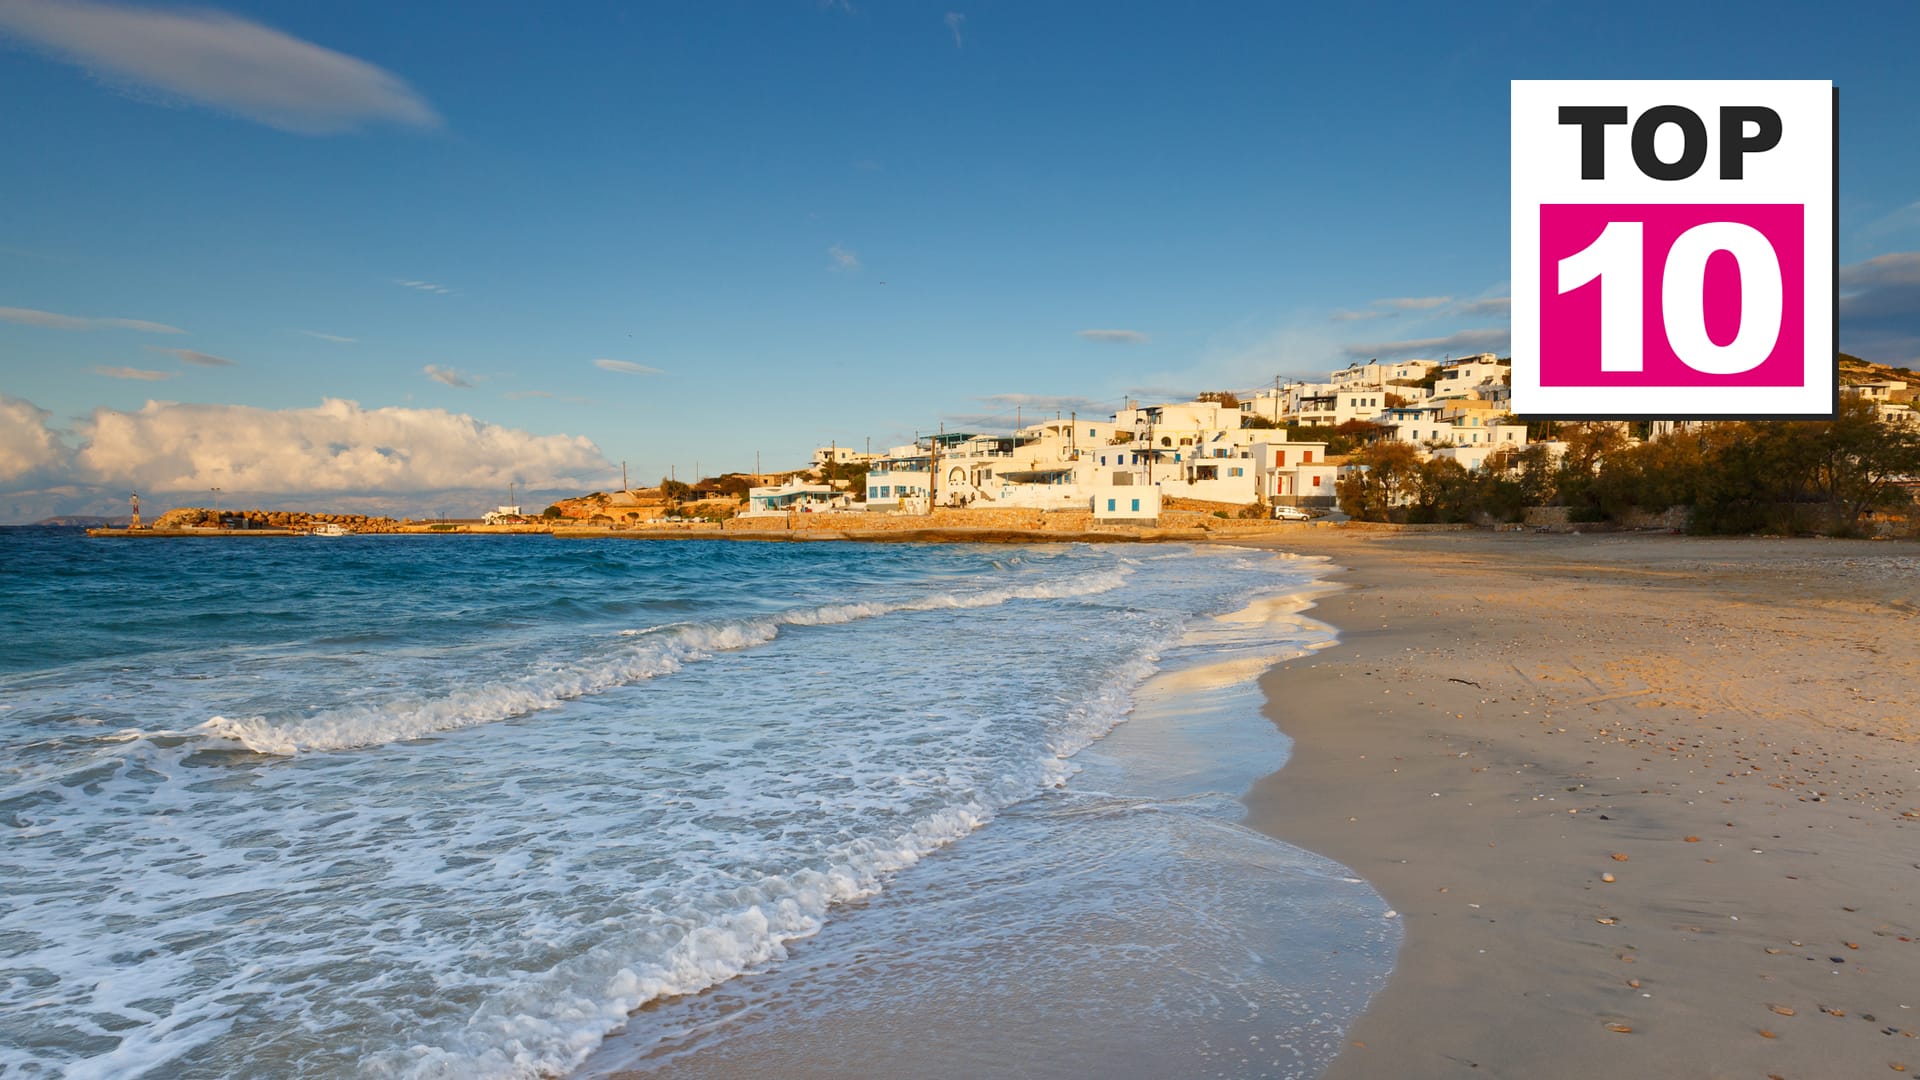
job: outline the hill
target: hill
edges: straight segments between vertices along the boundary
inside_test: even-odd
[[[1838,354],[1840,381],[1842,385],[1856,385],[1861,383],[1891,380],[1908,382],[1909,388],[1920,386],[1920,373],[1908,368],[1879,364],[1845,353]]]

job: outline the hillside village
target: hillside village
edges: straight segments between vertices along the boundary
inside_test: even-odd
[[[808,466],[772,474],[739,474],[565,500],[545,510],[547,521],[614,525],[767,518],[834,512],[921,516],[938,509],[1077,511],[1102,524],[1153,525],[1169,510],[1199,511],[1217,517],[1307,519],[1337,513],[1343,481],[1351,488],[1387,447],[1403,447],[1396,460],[1452,463],[1464,474],[1511,473],[1555,464],[1599,427],[1615,446],[1657,441],[1697,429],[1693,420],[1561,425],[1520,423],[1510,413],[1510,362],[1491,353],[1455,359],[1356,363],[1313,382],[1281,382],[1258,390],[1201,394],[1196,400],[1147,404],[1134,401],[1107,417],[1060,416],[1026,423],[1009,433],[943,432],[874,453],[837,445],[816,448]],[[1913,373],[1842,356],[1843,393],[1890,427],[1920,432]]]

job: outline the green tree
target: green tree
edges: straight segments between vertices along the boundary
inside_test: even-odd
[[[1355,451],[1348,463],[1353,468],[1347,477],[1336,483],[1336,493],[1341,509],[1353,517],[1361,520],[1386,521],[1404,518],[1409,493],[1416,483],[1421,462],[1419,451],[1411,444],[1399,441],[1382,441]]]
[[[1906,427],[1880,422],[1873,404],[1856,396],[1845,396],[1835,419],[1814,424],[1808,474],[1809,486],[1832,506],[1840,516],[1842,531],[1851,534],[1858,531],[1861,519],[1868,510],[1907,504],[1912,498],[1900,481],[1920,475],[1920,434]]]
[[[1475,510],[1479,508],[1475,480],[1460,463],[1451,459],[1433,458],[1419,464],[1413,473],[1410,497],[1412,501],[1407,514],[1407,521],[1422,523],[1458,523],[1470,521]]]

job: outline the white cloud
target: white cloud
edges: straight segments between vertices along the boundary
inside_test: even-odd
[[[99,409],[75,428],[84,444],[75,456],[74,478],[87,483],[129,485],[142,491],[202,491],[215,485],[235,494],[313,493],[366,495],[503,488],[512,480],[528,488],[580,489],[601,481],[610,467],[594,443],[580,436],[538,435],[442,410],[403,408],[365,409],[355,402],[330,398],[314,409],[267,410],[250,406],[153,402],[136,411]]]
[[[12,484],[32,475],[53,470],[63,462],[67,452],[48,425],[51,414],[27,401],[0,394],[0,483]]]
[[[174,372],[124,367],[95,366],[92,370],[98,375],[118,379],[146,381],[161,381],[177,377],[178,373]]]
[[[614,359],[600,358],[593,361],[594,366],[606,371],[626,374],[647,375],[655,375],[664,374],[663,370],[633,362]]]
[[[839,271],[858,271],[862,265],[857,253],[836,244],[828,248],[828,253],[833,262],[832,269]]]
[[[459,388],[470,388],[474,385],[470,377],[454,368],[430,364],[422,368],[422,373],[432,379],[450,387]]]
[[[1106,344],[1143,344],[1150,340],[1149,335],[1140,331],[1128,329],[1085,329],[1076,332],[1076,336],[1089,341]]]
[[[961,13],[949,11],[945,15],[943,21],[953,36],[956,47],[962,47],[964,43],[962,31],[966,16]]]
[[[171,348],[155,346],[145,346],[148,350],[171,355],[181,362],[197,366],[214,367],[236,366],[235,361],[203,352],[181,348]]]
[[[184,330],[164,324],[140,320],[121,318],[96,318],[80,317],[24,308],[0,307],[0,321],[60,330],[124,329],[157,334],[185,334]],[[4,11],[4,3],[0,3],[0,11]]]
[[[330,342],[346,344],[357,343],[358,339],[349,337],[307,330],[297,330],[293,332],[309,337]]]
[[[196,103],[291,132],[311,134],[347,133],[376,120],[423,128],[439,127],[441,119],[429,103],[400,77],[377,66],[300,39],[254,21],[209,9],[164,9],[80,0],[5,0],[0,3],[0,29],[47,49],[111,85]]]
[[[1510,297],[1502,296],[1468,301],[1463,302],[1458,309],[1460,314],[1473,316],[1488,315],[1507,315],[1510,311]]]
[[[411,289],[439,295],[449,295],[454,291],[450,288],[436,283],[417,280],[410,280],[396,279],[395,284]]]
[[[1344,347],[1345,354],[1354,359],[1367,358],[1392,359],[1411,357],[1430,357],[1440,354],[1458,354],[1507,350],[1511,332],[1505,328],[1475,328],[1440,337],[1397,341],[1352,344]]]
[[[1399,312],[1383,310],[1335,310],[1329,317],[1329,321],[1340,322],[1362,321],[1382,318],[1395,317]]]
[[[1373,301],[1373,306],[1401,311],[1426,310],[1441,307],[1452,301],[1452,296],[1440,296],[1436,297],[1410,297],[1381,299]]]

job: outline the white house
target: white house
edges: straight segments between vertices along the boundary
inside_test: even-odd
[[[792,480],[776,487],[751,487],[748,492],[749,509],[739,516],[746,517],[782,516],[790,512],[817,512],[844,507],[849,500],[827,484],[811,484]]]
[[[1094,520],[1101,523],[1155,524],[1161,509],[1161,492],[1158,486],[1140,485],[1117,485],[1095,483],[1092,488],[1090,502]]]
[[[1275,442],[1258,443],[1252,448],[1257,494],[1274,505],[1315,506],[1333,506],[1335,499],[1334,486],[1338,471],[1337,467],[1328,462],[1325,442]]]
[[[1382,365],[1376,360],[1370,360],[1365,365],[1356,363],[1331,374],[1329,378],[1334,387],[1349,390],[1372,389],[1393,389],[1401,391],[1404,396],[1410,393],[1416,395],[1420,392],[1403,384],[1422,380],[1429,371],[1439,366],[1437,362],[1426,360],[1407,360]]]
[[[931,488],[930,453],[916,443],[892,448],[871,463],[866,479],[866,509],[875,512],[888,512],[906,509],[923,509]]]
[[[1509,364],[1498,360],[1493,354],[1487,353],[1442,364],[1431,394],[1434,398],[1475,396],[1481,393],[1483,385],[1496,385],[1507,382],[1510,371]]]
[[[830,464],[867,464],[881,456],[856,450],[850,447],[831,445],[826,447],[815,447],[812,456],[812,467],[817,469]]]

